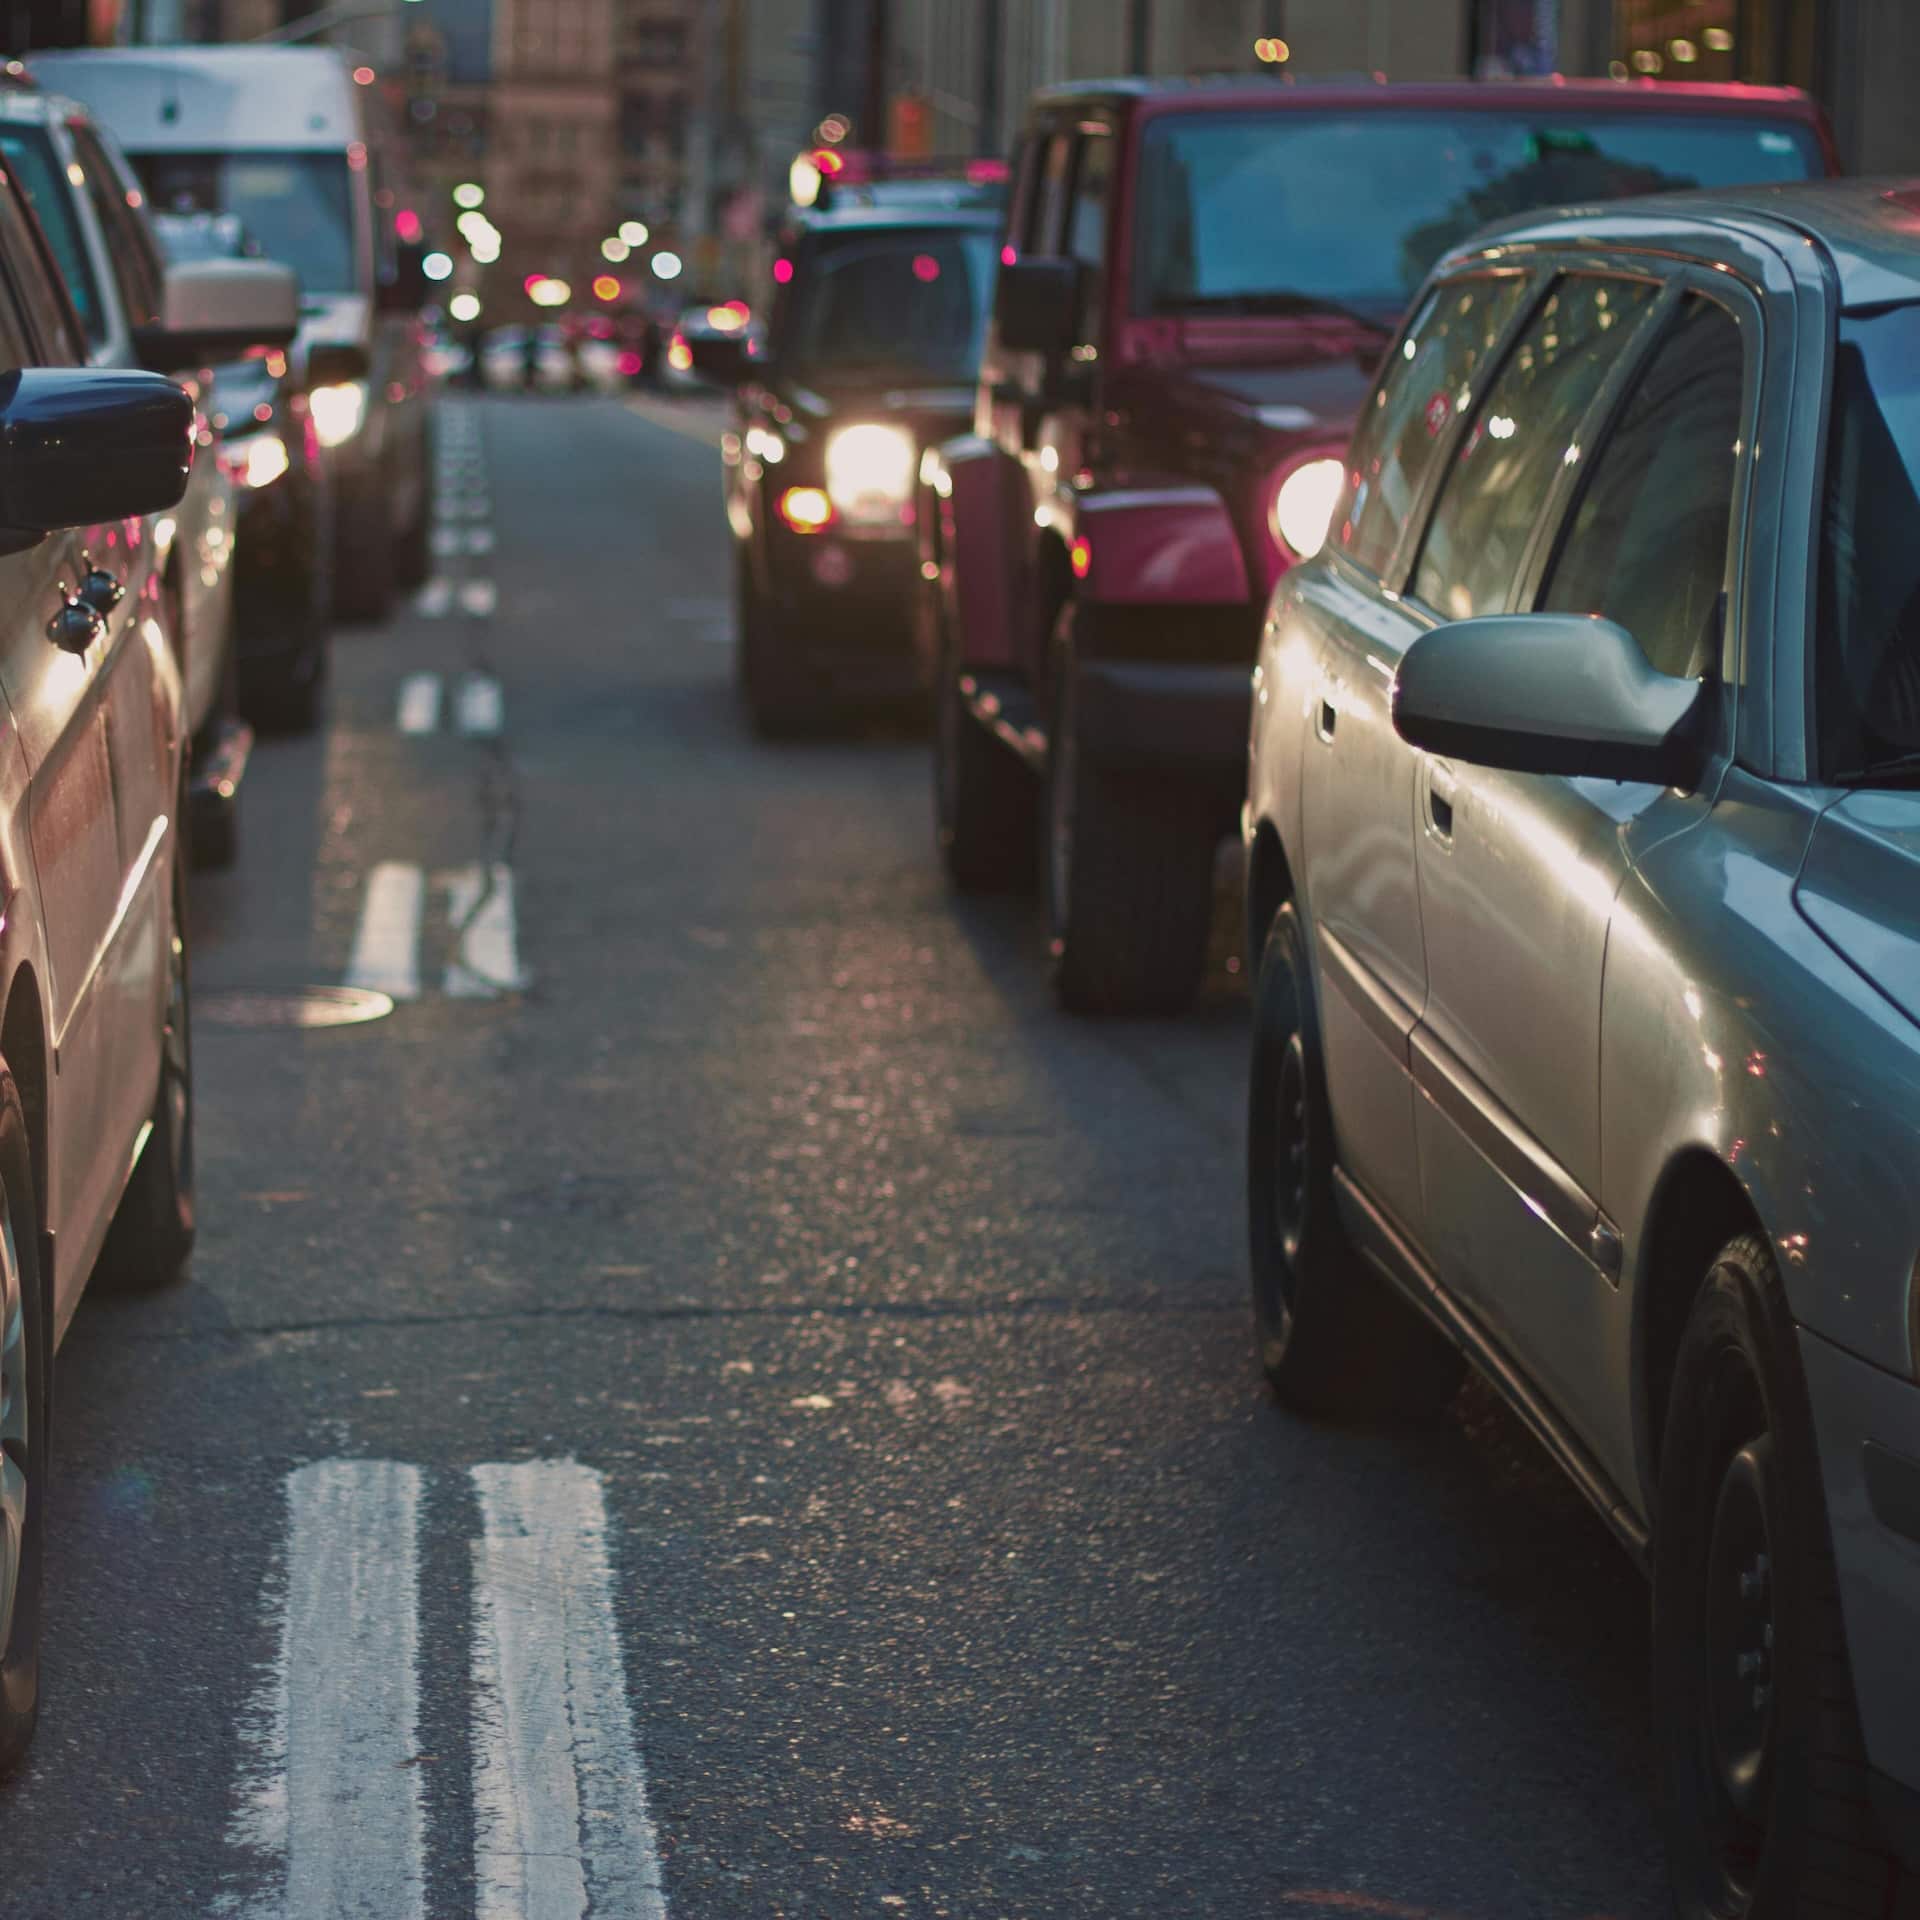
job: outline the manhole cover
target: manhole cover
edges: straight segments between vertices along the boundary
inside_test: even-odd
[[[391,1014],[395,1002],[385,993],[357,988],[320,986],[281,992],[229,991],[196,996],[192,1013],[196,1024],[241,1029],[321,1028],[364,1023]]]

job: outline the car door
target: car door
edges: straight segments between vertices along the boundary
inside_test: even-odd
[[[128,700],[114,660],[136,636],[136,612],[151,613],[149,531],[137,522],[58,535],[0,560],[0,603],[13,611],[0,652],[0,683],[29,768],[29,824],[45,934],[56,1075],[48,1224],[75,1247],[75,1259],[60,1263],[62,1320],[86,1272],[84,1250],[96,1240],[127,1172],[139,1123],[151,1107],[158,1070],[159,998],[164,992],[150,893],[128,883],[156,852],[139,782],[123,792],[115,776],[116,738],[130,767],[148,767],[165,748],[159,715]],[[0,355],[9,367],[85,360],[78,324],[31,218],[8,180],[0,186]],[[113,619],[99,618],[84,649],[70,652],[52,639],[55,619],[72,606],[90,560],[129,589]],[[150,944],[137,966],[127,962],[130,940],[144,931]]]
[[[1424,1003],[1426,966],[1417,907],[1414,842],[1414,752],[1393,733],[1388,698],[1401,655],[1419,630],[1389,588],[1412,514],[1457,412],[1469,404],[1475,376],[1521,313],[1530,282],[1520,274],[1476,274],[1442,285],[1424,304],[1370,399],[1351,448],[1348,494],[1333,539],[1340,561],[1302,572],[1288,592],[1320,651],[1308,700],[1301,793],[1305,896],[1312,918],[1326,1070],[1340,1162],[1400,1223],[1417,1221],[1419,1193],[1407,1041]]]
[[[1622,1391],[1630,1327],[1620,1288],[1620,1238],[1600,1211],[1599,1037],[1602,979],[1614,901],[1637,850],[1698,823],[1712,797],[1649,785],[1499,772],[1421,756],[1417,863],[1428,972],[1426,1008],[1412,1042],[1427,1246],[1442,1280],[1542,1386],[1622,1484],[1633,1459]],[[1581,274],[1561,280],[1491,386],[1435,507],[1409,596],[1425,612],[1462,617],[1532,606],[1605,615],[1631,631],[1656,669],[1686,678],[1719,671],[1730,577],[1732,515],[1756,394],[1759,312],[1673,283]]]

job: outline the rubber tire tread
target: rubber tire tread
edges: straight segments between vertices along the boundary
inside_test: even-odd
[[[768,651],[776,639],[772,612],[752,577],[750,559],[743,544],[736,542],[735,583],[736,681],[753,733],[761,740],[772,743],[805,738],[821,724],[822,710],[818,695],[790,668],[784,671],[772,664]]]
[[[1214,814],[1209,797],[1191,781],[1091,766],[1083,752],[1073,752],[1070,777],[1059,771],[1064,746],[1075,723],[1077,666],[1069,646],[1056,647],[1052,737],[1040,829],[1052,982],[1058,1003],[1067,1011],[1090,1015],[1173,1015],[1190,1006],[1204,977],[1213,909]],[[1046,837],[1053,832],[1052,782],[1067,776],[1074,780],[1072,854],[1066,901],[1054,899],[1054,869]],[[1062,615],[1063,627],[1074,618],[1071,606]]]
[[[29,1343],[37,1426],[30,1412],[30,1453],[37,1466],[30,1483],[28,1564],[15,1604],[15,1632],[19,1632],[23,1597],[31,1649],[24,1658],[14,1659],[12,1646],[0,1650],[0,1779],[16,1771],[24,1761],[33,1738],[42,1699],[40,1647],[44,1613],[45,1528],[50,1460],[52,1370],[46,1297],[40,1267],[40,1239],[25,1118],[14,1081],[4,1062],[0,1062],[0,1173],[13,1226],[25,1307],[29,1317]]]
[[[1038,789],[1033,774],[1017,754],[976,719],[961,697],[955,670],[944,671],[934,697],[943,710],[935,712],[934,770],[936,832],[942,864],[951,883],[959,892],[988,894],[1025,891],[1033,882]]]
[[[361,490],[356,499],[341,499],[337,506],[336,563],[334,574],[335,613],[342,620],[373,623],[387,619],[394,603],[397,541],[391,522],[389,491],[383,480],[378,486]]]
[[[1730,1241],[1713,1263],[1683,1331],[1671,1385],[1655,1511],[1653,1554],[1653,1701],[1661,1812],[1678,1916],[1691,1920],[1889,1920],[1920,1913],[1920,1886],[1891,1853],[1873,1807],[1808,1391],[1798,1358],[1796,1331],[1769,1244],[1755,1233]],[[1776,1712],[1793,1722],[1778,1735],[1773,1811],[1750,1902],[1713,1898],[1704,1887],[1695,1740],[1684,1714],[1697,1676],[1688,1622],[1699,1599],[1688,1578],[1704,1558],[1721,1468],[1713,1459],[1691,1476],[1684,1465],[1716,1442],[1700,1430],[1712,1404],[1710,1359],[1727,1343],[1743,1351],[1757,1377],[1797,1565],[1776,1564],[1776,1615],[1783,1645],[1807,1647],[1802,1670],[1776,1672]],[[1781,1823],[1780,1809],[1794,1809],[1800,1818]]]
[[[1340,1220],[1333,1182],[1336,1147],[1309,957],[1298,909],[1289,901],[1277,910],[1263,943],[1254,992],[1247,1137],[1247,1192],[1254,1320],[1262,1367],[1276,1396],[1296,1410],[1321,1417],[1414,1420],[1431,1417],[1452,1400],[1465,1374],[1460,1352],[1354,1248]],[[1280,1065],[1295,1031],[1301,1036],[1306,1091],[1307,1191],[1290,1314],[1278,1310],[1278,1285],[1286,1260],[1269,1203],[1277,1152],[1274,1111]]]

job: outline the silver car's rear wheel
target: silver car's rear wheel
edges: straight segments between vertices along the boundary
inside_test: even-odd
[[[38,1261],[38,1232],[23,1114],[11,1076],[0,1065],[0,1775],[16,1767],[26,1755],[38,1714],[45,1519],[45,1496],[50,1375]]]

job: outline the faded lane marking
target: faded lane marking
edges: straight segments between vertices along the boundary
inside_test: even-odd
[[[493,676],[471,672],[462,679],[458,691],[455,710],[457,730],[465,736],[490,737],[500,734],[503,722],[503,699],[500,683]]]
[[[459,591],[460,604],[465,613],[473,617],[490,617],[497,607],[497,591],[495,583],[488,578],[464,582]]]
[[[418,949],[424,898],[424,878],[419,865],[387,861],[376,866],[367,879],[345,985],[386,993],[396,1001],[416,999],[419,995]]]
[[[406,735],[421,735],[433,733],[438,728],[441,700],[441,681],[437,674],[417,673],[406,676],[399,688],[397,720],[400,732]]]
[[[490,998],[523,991],[529,983],[519,964],[514,879],[510,866],[496,862],[486,869],[476,866],[456,870],[446,877],[450,916],[457,935],[457,953],[443,976],[443,991],[451,998]]]
[[[484,1537],[474,1546],[472,1747],[474,1755],[476,1920],[666,1920],[667,1909],[645,1778],[627,1706],[623,1658],[616,1628],[601,1476],[575,1461],[476,1466],[472,1475],[481,1507]]]
[[[432,619],[444,617],[450,609],[454,592],[453,583],[445,577],[435,577],[427,582],[415,598],[414,609],[419,616]]]
[[[254,1857],[269,1891],[263,1899],[222,1898],[214,1911],[265,1920],[338,1920],[347,1915],[379,1915],[384,1920],[425,1920],[424,1816],[418,1769],[418,1525],[421,1477],[416,1467],[377,1460],[333,1460],[302,1467],[288,1476],[289,1545],[277,1651],[246,1734],[250,1755],[228,1834],[234,1847]]]

